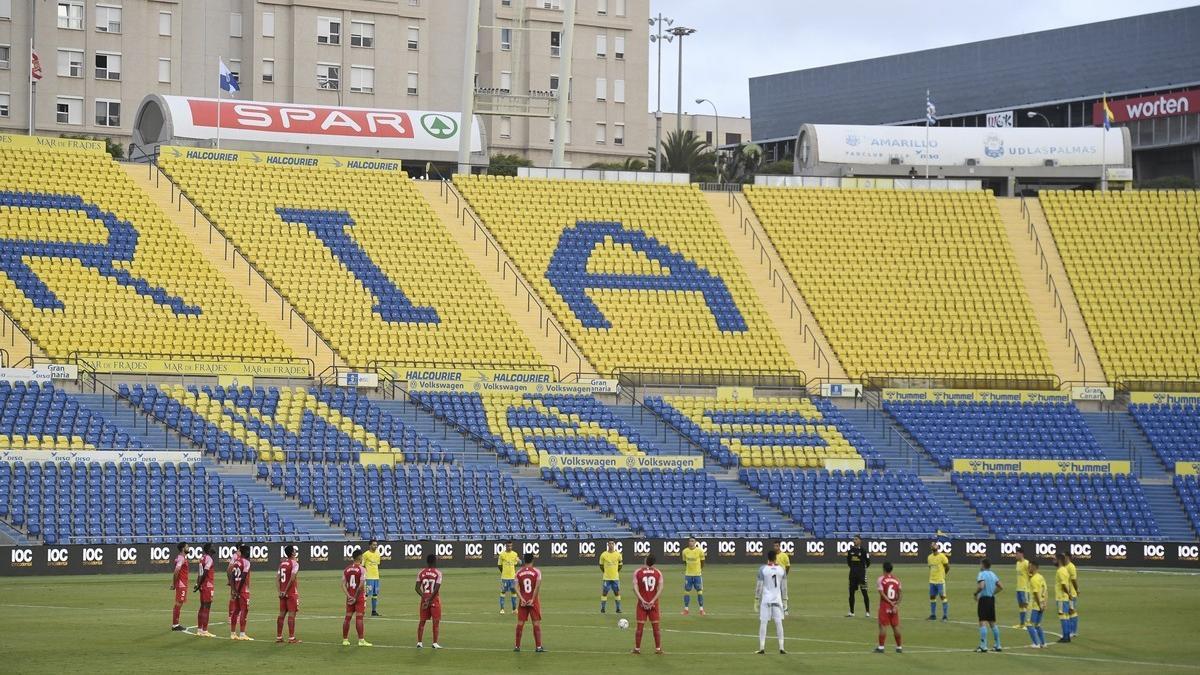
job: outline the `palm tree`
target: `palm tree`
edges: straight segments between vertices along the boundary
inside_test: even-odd
[[[723,164],[722,171],[725,181],[732,183],[745,183],[752,182],[754,175],[758,172],[763,156],[761,147],[754,143],[744,144],[737,146],[728,156]]]
[[[709,146],[690,130],[680,132],[670,132],[662,145],[664,165],[660,168],[664,171],[689,174],[695,180],[700,182],[715,179],[716,173],[716,156]],[[649,161],[652,165],[656,155],[654,147],[649,147],[648,152]]]

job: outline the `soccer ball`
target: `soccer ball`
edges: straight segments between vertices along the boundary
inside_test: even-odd
[[[623,630],[629,628],[629,623],[627,619],[621,618],[617,624],[618,628]]]

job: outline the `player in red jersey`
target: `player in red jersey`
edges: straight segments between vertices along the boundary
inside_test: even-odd
[[[645,560],[645,564],[634,573],[634,589],[637,596],[638,604],[636,615],[637,625],[635,635],[635,646],[631,653],[640,654],[640,649],[645,621],[651,621],[655,644],[655,654],[663,654],[661,642],[659,599],[663,589],[663,577],[661,572],[654,567],[656,560],[653,555],[648,555]]]
[[[368,647],[374,646],[365,639],[364,615],[366,608],[366,595],[365,570],[362,565],[363,553],[362,548],[355,548],[352,554],[352,561],[343,571],[343,589],[346,595],[346,605],[343,626],[343,646],[350,646],[349,631],[351,616],[355,616],[355,623],[358,639],[357,646]]]
[[[441,616],[440,590],[443,579],[441,571],[437,569],[437,560],[436,555],[430,553],[427,557],[427,567],[419,572],[414,589],[421,598],[416,648],[423,648],[423,640],[424,628],[427,621],[432,621],[432,649],[441,649],[439,642],[439,629]]]
[[[902,653],[902,642],[900,628],[899,606],[902,596],[901,582],[892,574],[893,566],[890,561],[884,561],[883,566],[884,574],[879,578],[877,586],[880,597],[878,619],[879,630],[878,635],[878,644],[874,652],[881,653],[885,652],[886,628],[891,625],[895,641],[897,653]]]
[[[174,567],[171,587],[175,595],[172,616],[171,631],[184,631],[185,627],[180,624],[180,616],[181,610],[187,599],[189,572],[186,549],[188,544],[182,542],[177,545],[177,555],[174,561]]]
[[[242,544],[238,548],[238,554],[232,558],[227,574],[231,591],[230,610],[230,639],[238,641],[252,641],[253,639],[246,635],[245,629],[247,620],[250,597],[250,575],[251,571],[250,546]]]
[[[295,637],[295,629],[296,615],[299,609],[299,595],[298,586],[299,564],[297,559],[298,549],[293,545],[287,545],[284,550],[286,557],[279,565],[277,576],[277,582],[279,594],[279,614],[277,618],[277,632],[276,643],[283,643],[283,629],[285,617],[287,621],[289,637],[288,642],[294,644],[302,642]]]
[[[543,653],[541,634],[540,589],[542,581],[542,574],[533,564],[534,557],[532,553],[526,553],[523,558],[524,566],[515,574],[515,582],[519,603],[515,633],[515,644],[514,651],[519,653],[524,626],[527,620],[532,621],[533,631],[537,653]]]
[[[215,589],[214,570],[214,559],[212,553],[212,547],[211,543],[205,543],[202,548],[202,554],[198,564],[198,576],[194,590],[200,594],[200,606],[197,616],[197,636],[208,637],[215,637],[208,629],[210,615]]]

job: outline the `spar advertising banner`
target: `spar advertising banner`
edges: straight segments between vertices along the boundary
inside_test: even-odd
[[[457,152],[462,124],[460,112],[384,109],[245,101],[225,99],[220,101],[220,136],[223,140],[329,146],[347,146],[397,150]],[[174,137],[183,139],[212,140],[218,137],[218,99],[162,96],[162,100],[169,109]],[[471,152],[482,152],[482,134],[476,122],[469,131]]]
[[[1043,128],[933,127],[928,129],[928,142],[925,126],[805,125],[805,132],[816,134],[816,162],[828,163],[889,165],[895,157],[902,164],[920,165],[927,162],[943,166],[964,166],[969,158],[980,166],[1003,167],[1041,167],[1049,159],[1062,166],[1126,166],[1125,135],[1116,131],[1103,138],[1104,130],[1095,128]]]
[[[1114,115],[1114,123],[1126,122],[1195,113],[1200,113],[1200,88],[1165,94],[1115,99],[1109,99],[1108,104]],[[1093,126],[1103,126],[1103,102],[1095,102],[1093,106]]]
[[[1001,566],[1014,560],[1017,546],[1022,546],[1027,557],[1047,564],[1058,551],[1069,553],[1080,567],[1200,568],[1200,542],[1164,542],[1065,540],[1047,541],[951,540],[937,542],[954,564],[976,565],[984,557]],[[103,545],[0,547],[0,576],[44,576],[77,574],[156,573],[169,577],[176,548],[172,545]],[[469,541],[387,540],[380,543],[383,578],[402,572],[416,574],[430,552],[438,556],[442,568],[495,568],[497,554],[504,549],[505,540],[485,539]],[[600,539],[513,540],[517,552],[535,554],[538,566],[575,565],[594,566],[607,541]],[[762,563],[774,540],[754,538],[702,538],[697,544],[706,551],[706,565]],[[782,539],[780,548],[790,555],[792,566],[820,563],[843,565],[850,539]],[[652,552],[665,570],[678,572],[684,540],[625,539],[616,541],[628,570]],[[362,542],[297,542],[301,570],[343,570],[352,551]],[[866,543],[876,567],[886,559],[898,564],[922,565],[932,543],[929,539],[868,539]],[[251,543],[252,568],[272,572],[283,557],[283,543]],[[220,570],[235,550],[233,543],[213,543]],[[202,555],[198,544],[186,549],[192,563]]]

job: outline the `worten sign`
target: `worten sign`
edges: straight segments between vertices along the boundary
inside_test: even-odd
[[[1113,113],[1115,123],[1189,114],[1200,113],[1200,89],[1190,89],[1173,93],[1108,100],[1108,104]],[[1097,101],[1093,106],[1093,125],[1103,126],[1103,104]]]
[[[978,540],[963,539],[938,543],[954,564],[971,564],[986,556],[999,565],[1014,560],[1017,546],[1022,546],[1027,557],[1048,563],[1057,552],[1069,553],[1079,565],[1200,568],[1200,542],[1095,541],[1089,540],[1054,541]],[[0,576],[114,573],[170,573],[175,551],[174,545],[102,545],[0,547]],[[436,554],[442,567],[493,567],[506,541],[490,539],[466,541],[382,541],[380,548],[384,576],[395,570],[416,570],[424,566],[425,555]],[[607,540],[593,539],[514,540],[514,548],[520,553],[534,553],[538,565],[594,565]],[[708,565],[756,563],[763,561],[774,540],[755,538],[702,538],[698,544],[706,551]],[[789,554],[793,566],[815,563],[843,563],[850,539],[781,539],[781,549]],[[298,542],[300,564],[304,570],[342,570],[358,541]],[[867,539],[867,546],[877,565],[884,559],[899,563],[923,564],[932,541],[926,539]],[[624,539],[617,542],[627,567],[635,566],[640,558],[652,552],[663,566],[677,564],[684,542],[677,539]],[[274,570],[283,556],[283,543],[251,545],[251,563],[259,570]],[[227,561],[233,553],[233,544],[214,545],[219,562]],[[200,546],[190,546],[187,553],[193,563],[200,558]]]
[[[254,142],[346,146],[406,150],[457,152],[462,126],[461,114],[457,112],[385,109],[279,103],[170,96],[161,96],[169,110],[174,138],[209,140],[218,138],[218,122],[222,139]],[[477,121],[469,128],[471,152],[482,152],[482,135]]]

